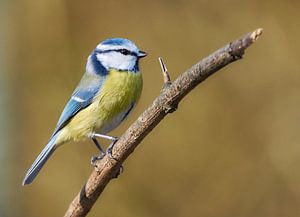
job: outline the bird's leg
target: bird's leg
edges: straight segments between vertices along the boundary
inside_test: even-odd
[[[116,137],[106,135],[100,134],[94,134],[95,137],[98,137],[111,140],[112,142],[109,146],[106,151],[106,155],[107,153],[109,157],[111,159],[117,160],[112,156],[112,150],[115,144],[118,140],[118,138]]]
[[[92,156],[91,160],[91,164],[94,166],[96,166],[96,162],[97,160],[101,160],[105,155],[105,153],[96,139],[94,135],[92,138],[91,138],[97,148],[100,152],[100,155],[96,156]]]
[[[94,136],[92,139],[98,150],[100,151],[101,155],[105,155],[105,153],[102,148]]]
[[[118,160],[112,156],[112,150],[115,144],[118,140],[118,137],[108,136],[110,135],[97,134],[93,134],[93,138],[96,137],[107,139],[111,140],[112,141],[108,148],[107,147],[106,154],[109,154],[108,155],[110,159]],[[117,173],[115,178],[117,178],[124,170],[123,165],[121,165],[119,170],[118,173]],[[99,150],[101,150],[101,154],[103,154],[103,151],[99,144],[98,143],[98,147],[96,143],[95,143],[98,148],[99,145]],[[105,154],[104,152],[104,155],[101,156],[104,156]],[[95,140],[97,141],[96,138]]]
[[[113,141],[117,141],[118,139],[118,137],[114,137],[112,136],[106,135],[96,133],[92,135],[94,136],[92,137],[97,137],[107,139]]]

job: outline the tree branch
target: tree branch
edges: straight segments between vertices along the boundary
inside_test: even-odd
[[[164,80],[164,87],[161,93],[153,102],[127,130],[120,138],[114,147],[113,155],[117,160],[110,159],[106,156],[101,160],[97,162],[97,165],[82,189],[74,199],[65,214],[65,217],[73,217],[86,216],[110,180],[118,176],[121,165],[148,133],[168,114],[176,110],[178,104],[182,99],[186,95],[201,82],[214,73],[225,66],[237,60],[241,59],[246,48],[253,44],[262,33],[262,29],[258,29],[253,32],[249,33],[242,37],[226,45],[212,54],[200,61],[178,77],[172,84],[166,68],[166,67],[161,58],[159,59],[162,68]]]

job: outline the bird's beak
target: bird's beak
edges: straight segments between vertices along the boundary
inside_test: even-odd
[[[139,51],[138,56],[139,58],[143,58],[143,57],[147,56],[147,53],[143,51]]]

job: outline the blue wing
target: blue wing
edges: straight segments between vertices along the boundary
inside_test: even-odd
[[[86,73],[81,80],[78,86],[73,93],[70,99],[66,105],[60,117],[55,130],[52,136],[53,136],[67,124],[78,112],[87,107],[92,103],[94,98],[99,92],[102,86],[105,77],[103,76],[94,75],[90,75]]]

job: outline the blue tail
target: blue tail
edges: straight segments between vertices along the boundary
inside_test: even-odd
[[[23,185],[31,184],[34,179],[36,177],[43,166],[54,152],[56,148],[56,144],[55,143],[57,135],[53,136],[55,137],[52,137],[46,146],[39,155],[30,168],[27,172],[22,184]]]

